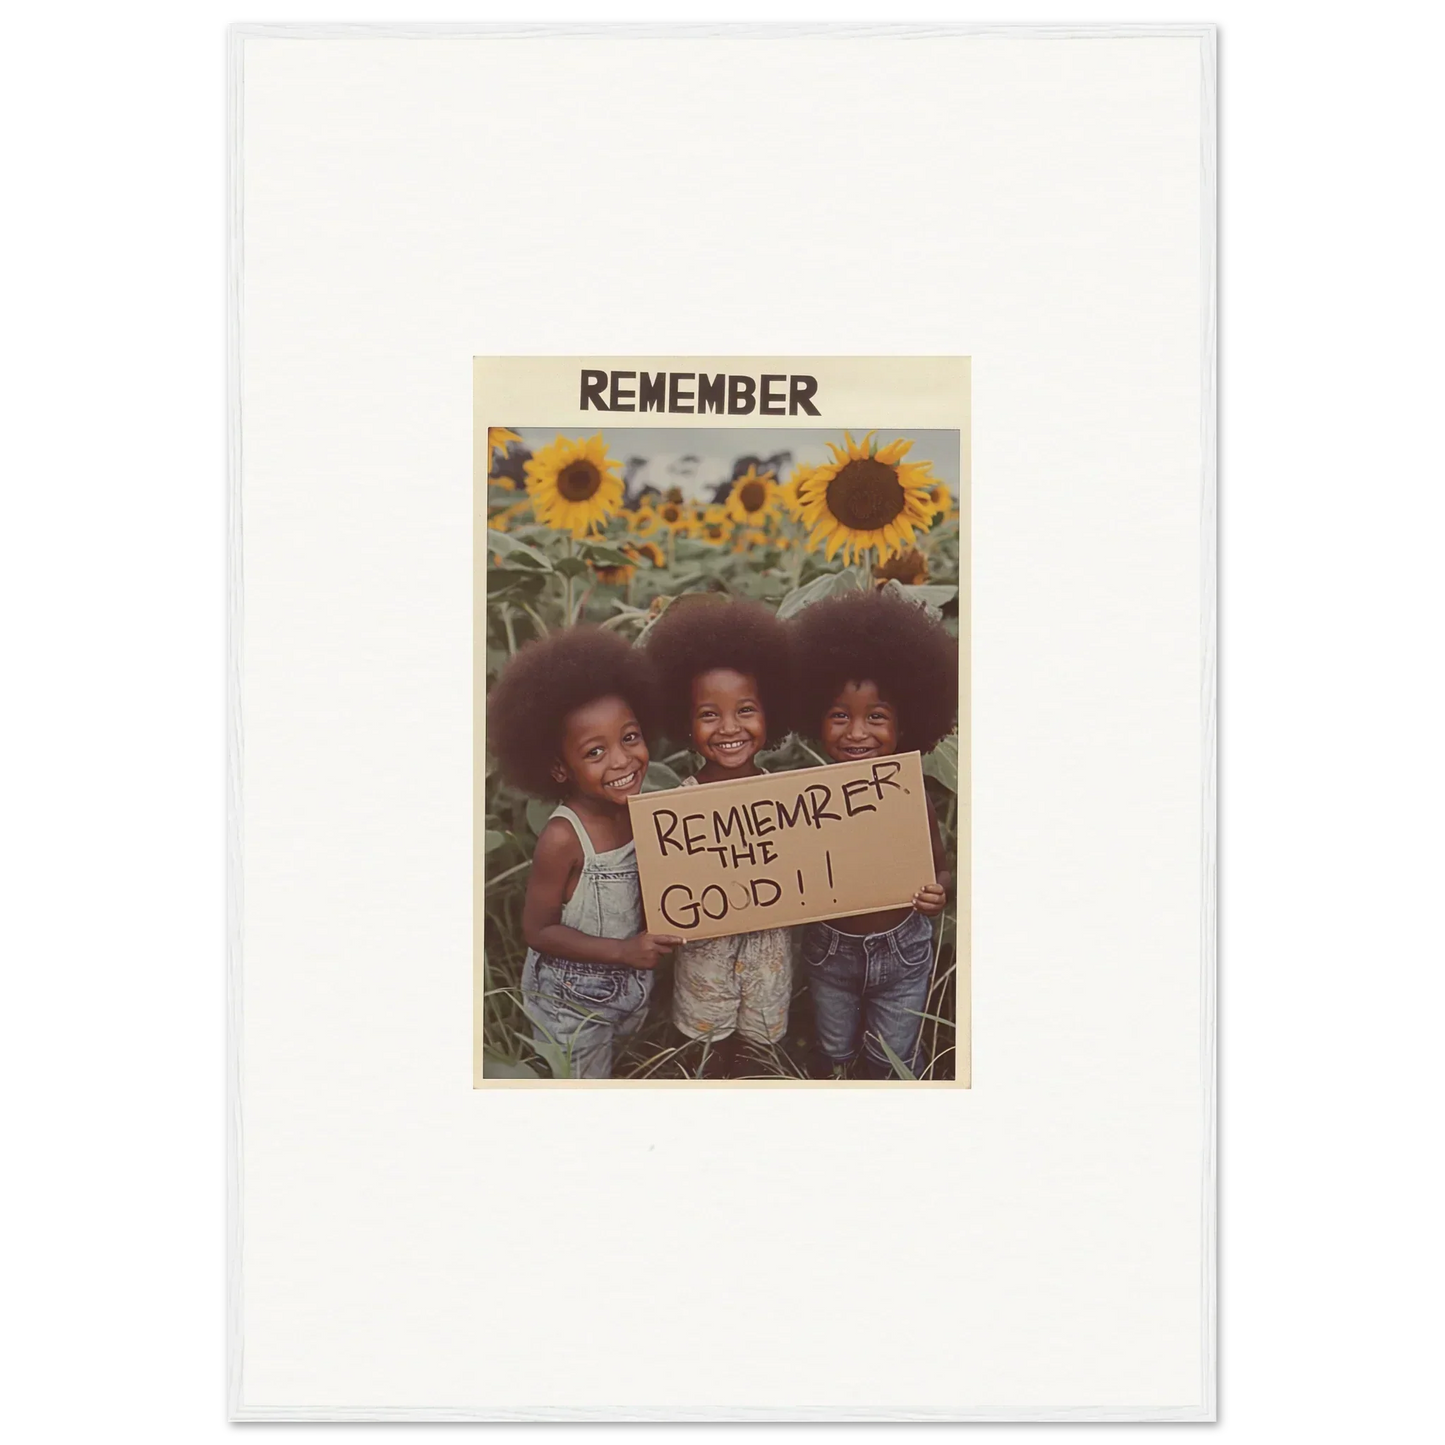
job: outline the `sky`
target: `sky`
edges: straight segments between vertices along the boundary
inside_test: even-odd
[[[836,428],[636,428],[604,426],[600,429],[612,457],[620,462],[630,495],[646,485],[662,490],[676,485],[687,500],[710,500],[715,485],[731,478],[735,461],[748,455],[767,460],[787,452],[791,458],[778,464],[780,481],[787,482],[794,464],[817,465],[831,460],[827,442],[843,443],[843,431]],[[959,480],[959,433],[955,430],[920,430],[903,433],[915,443],[908,454],[908,461],[932,461],[934,474],[956,494]],[[516,428],[529,451],[552,443],[559,433],[553,428]],[[878,439],[885,444],[892,441],[899,433],[882,428]],[[593,434],[594,428],[567,429],[563,435]]]

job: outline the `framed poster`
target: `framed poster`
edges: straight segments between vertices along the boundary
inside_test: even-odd
[[[239,1420],[1206,1420],[1214,1417],[1214,328],[1214,36],[1211,27],[604,26],[236,27],[233,37],[231,1416]]]

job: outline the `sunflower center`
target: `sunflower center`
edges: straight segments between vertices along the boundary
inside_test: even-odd
[[[906,496],[894,468],[871,458],[850,460],[829,484],[827,490],[827,508],[844,526],[859,531],[874,531],[884,527],[902,512]]]
[[[739,490],[739,499],[742,506],[747,512],[754,512],[763,507],[767,498],[766,486],[760,481],[747,481]]]
[[[910,549],[882,563],[874,568],[874,576],[880,581],[895,579],[902,583],[915,584],[925,581],[928,575],[927,564],[922,555],[915,549]]]
[[[601,483],[601,472],[591,461],[578,460],[570,463],[558,473],[556,486],[559,493],[570,502],[586,501],[594,495]]]
[[[670,524],[674,523],[680,519],[681,513],[680,508],[672,504],[668,504],[662,509],[661,516],[666,522]]]

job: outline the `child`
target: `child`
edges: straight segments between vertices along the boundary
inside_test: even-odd
[[[858,592],[807,606],[791,622],[800,727],[819,740],[830,762],[845,762],[903,751],[929,752],[953,727],[957,714],[958,643],[937,620],[911,602],[876,592]],[[919,1071],[918,1046],[934,958],[931,920],[944,910],[948,882],[937,823],[931,804],[928,808],[935,874],[918,889],[911,906],[805,925],[802,942],[820,1048],[837,1074],[854,1062],[862,1045],[861,1076],[875,1079],[895,1076],[883,1043],[915,1074]]]
[[[685,785],[705,785],[730,779],[760,776],[757,755],[786,736],[792,722],[789,646],[785,627],[765,605],[700,595],[676,600],[651,629],[645,647],[656,668],[661,692],[663,732],[675,742],[689,744],[703,761],[698,771]],[[710,1073],[736,1077],[738,1036],[769,1047],[786,1030],[792,983],[789,930],[775,929],[687,942],[678,951],[674,976],[673,1023],[686,1038],[706,1040],[705,1069]]]
[[[647,735],[653,720],[653,683],[647,657],[614,634],[595,627],[577,626],[525,646],[509,662],[487,700],[488,739],[509,782],[524,791],[561,801],[539,835],[523,909],[523,931],[528,947],[522,978],[523,1003],[539,1043],[558,1045],[568,1059],[573,1078],[607,1078],[611,1073],[615,1047],[642,1027],[652,990],[654,966],[680,939],[644,932],[637,864],[627,799],[640,792],[649,762]]]

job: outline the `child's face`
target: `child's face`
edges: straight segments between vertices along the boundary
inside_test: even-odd
[[[898,728],[896,709],[881,697],[875,684],[870,681],[848,683],[826,711],[821,726],[821,741],[828,756],[835,761],[842,762],[891,754],[897,750]]]
[[[717,669],[702,674],[694,679],[692,687],[692,735],[694,745],[708,763],[730,770],[744,768],[764,746],[768,728],[755,677],[727,669]]]
[[[553,776],[559,784],[569,782],[578,794],[624,807],[629,797],[640,793],[649,761],[649,750],[640,725],[631,707],[622,698],[613,696],[595,700],[569,714],[564,724],[560,758],[553,768]]]

